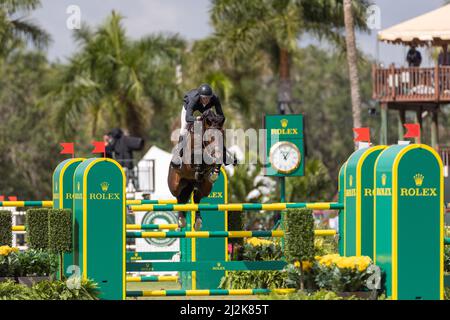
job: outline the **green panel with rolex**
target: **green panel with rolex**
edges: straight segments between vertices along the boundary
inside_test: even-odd
[[[290,114],[286,115],[265,115],[264,120],[264,128],[266,129],[265,138],[266,144],[265,153],[266,159],[264,167],[266,176],[276,176],[280,177],[289,176],[304,176],[304,170],[305,166],[304,161],[304,119],[302,114]]]

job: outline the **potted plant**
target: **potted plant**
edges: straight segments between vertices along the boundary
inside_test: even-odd
[[[313,267],[315,275],[315,282],[320,289],[332,290],[340,296],[345,298],[353,296],[364,299],[375,299],[377,295],[376,292],[369,291],[366,285],[370,277],[373,273],[372,268],[368,268],[373,264],[370,258],[365,256],[342,257],[337,254],[330,254],[321,257],[317,257]]]
[[[17,255],[18,249],[7,246],[0,246],[0,282],[11,281],[15,281],[15,271],[17,268],[18,262]]]
[[[29,286],[31,286],[36,283],[46,280],[51,280],[58,268],[58,260],[55,255],[43,250],[38,250],[30,249],[23,252],[18,253],[18,267],[16,270],[16,276],[19,283]]]

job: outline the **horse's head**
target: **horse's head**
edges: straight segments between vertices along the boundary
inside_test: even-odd
[[[203,128],[205,131],[209,129],[213,129],[222,130],[225,119],[223,116],[216,114],[213,110],[209,109],[203,113],[201,117],[203,124]]]
[[[210,163],[221,163],[223,157],[222,153],[223,153],[224,138],[223,127],[225,119],[224,116],[216,114],[215,112],[210,109],[203,113],[201,118],[203,126],[203,147],[207,149],[207,152],[203,156],[210,159],[205,162]]]

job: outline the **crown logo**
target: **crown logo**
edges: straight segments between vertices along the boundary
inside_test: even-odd
[[[80,191],[80,184],[78,181],[77,186],[77,191]]]
[[[349,186],[352,187],[353,183],[353,177],[354,176],[350,175],[349,180]]]
[[[221,263],[219,261],[217,264],[217,267],[220,267],[221,265]]]
[[[281,126],[284,128],[286,128],[288,124],[288,120],[287,119],[283,119],[279,122],[281,122]]]
[[[102,182],[101,184],[100,182],[100,187],[102,187],[102,191],[104,192],[108,191],[109,187],[109,183],[107,182]]]
[[[384,187],[386,184],[387,177],[386,174],[382,174],[381,178],[381,182]]]
[[[421,186],[423,183],[424,177],[423,175],[418,173],[418,175],[417,173],[414,177],[414,179],[416,186]]]

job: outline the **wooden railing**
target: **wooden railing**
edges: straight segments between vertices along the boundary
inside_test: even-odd
[[[450,66],[438,66],[430,68],[413,67],[399,68],[395,68],[393,64],[388,68],[382,68],[373,64],[372,74],[373,90],[373,99],[385,102],[391,102],[395,101],[402,102],[450,102]]]

